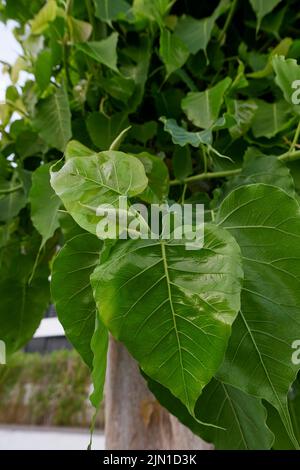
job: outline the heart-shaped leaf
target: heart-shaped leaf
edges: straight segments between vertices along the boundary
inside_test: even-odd
[[[195,404],[203,388],[211,379],[222,361],[233,322],[240,307],[240,293],[242,274],[238,245],[230,235],[214,226],[206,225],[204,249],[189,251],[185,249],[184,240],[163,241],[157,240],[137,240],[119,241],[114,247],[107,262],[102,263],[95,271],[91,278],[94,294],[101,318],[116,339],[122,341],[139,363],[146,374],[166,387],[185,404],[189,411],[193,414]]]

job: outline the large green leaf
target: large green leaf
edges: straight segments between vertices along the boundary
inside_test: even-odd
[[[207,129],[212,126],[217,119],[219,115],[223,101],[225,92],[229,87],[231,83],[231,79],[228,77],[218,83],[217,85],[202,92],[190,92],[182,101],[182,108],[189,120],[198,127]]]
[[[0,266],[0,294],[1,300],[0,333],[1,340],[5,342],[8,354],[15,352],[26,344],[32,337],[44,315],[50,300],[48,256],[47,253],[41,256],[33,277],[30,283],[29,282],[39,249],[40,244],[40,240],[36,233],[28,237],[24,238],[21,243],[17,238],[11,239],[7,246],[1,249]]]
[[[160,40],[160,50],[159,48],[160,55],[166,67],[167,72],[167,76],[171,75],[175,70],[180,69],[184,65],[187,60],[189,56],[189,51],[181,39],[176,36],[167,29],[163,29],[161,33]]]
[[[41,166],[33,173],[32,182],[32,186],[29,195],[29,199],[31,206],[31,217],[33,224],[37,230],[42,236],[42,241],[43,245],[54,233],[59,226],[58,212],[61,202],[50,185],[50,168],[53,163],[49,163]]]
[[[63,152],[65,149],[67,143],[71,138],[72,134],[71,127],[71,115],[68,98],[65,88],[61,85],[52,95],[38,103],[34,119],[34,125],[42,138],[46,141],[48,145],[57,149]]]
[[[231,3],[227,0],[222,0],[211,16],[209,17],[198,20],[192,17],[184,15],[180,18],[176,26],[175,31],[175,35],[179,37],[186,46],[191,53],[195,54],[201,50],[206,50],[209,41],[210,41],[214,25],[219,16],[221,16],[228,8]]]
[[[292,440],[296,443],[293,433],[287,402],[287,393],[297,374],[300,367],[292,363],[292,343],[300,336],[297,328],[300,324],[300,246],[299,242],[300,232],[300,209],[296,200],[280,189],[269,185],[257,184],[239,188],[229,194],[222,204],[218,216],[218,223],[225,228],[235,237],[241,248],[245,278],[242,293],[240,314],[234,324],[224,363],[218,376],[227,383],[239,388],[252,395],[265,399],[277,409]]]
[[[86,157],[76,157],[69,159],[60,170],[55,165],[51,171],[51,184],[56,193],[61,199],[68,211],[79,225],[86,230],[94,234],[97,234],[97,226],[101,219],[101,215],[97,215],[97,210],[100,205],[111,204],[117,207],[119,206],[119,197],[124,196],[131,197],[141,193],[146,189],[148,183],[143,164],[135,157],[116,151],[107,151],[94,156]]]
[[[78,44],[76,46],[79,50],[83,52],[99,63],[103,64],[115,71],[118,71],[117,64],[117,51],[118,33],[114,32],[108,37],[100,41],[94,41]]]
[[[257,18],[257,30],[259,30],[261,23],[262,19],[269,13],[279,4],[281,0],[250,0],[251,5],[256,14]]]
[[[187,406],[188,410],[193,414],[195,404],[203,388],[211,379],[222,361],[233,322],[239,309],[242,272],[238,246],[230,235],[214,226],[206,225],[204,249],[187,251],[183,240],[164,241],[154,240],[137,240],[119,241],[114,247],[108,260],[100,265],[91,276],[95,299],[102,319],[115,338],[123,342],[146,374],[166,387]]]
[[[290,105],[283,100],[277,102],[271,103],[266,102],[262,100],[256,100],[257,110],[256,110],[252,124],[252,129],[253,133],[256,138],[263,137],[271,138],[288,127],[291,123],[291,114],[292,110]]]
[[[53,264],[51,280],[51,290],[59,320],[63,326],[67,337],[72,344],[90,368],[92,368],[93,358],[93,354],[91,348],[91,340],[95,329],[96,315],[96,307],[90,283],[90,275],[99,263],[100,253],[102,242],[90,234],[86,233],[77,236],[67,242],[57,255]]]
[[[210,427],[201,425],[196,419],[191,416],[185,406],[165,388],[159,384],[146,377],[149,388],[158,400],[166,409],[177,417],[181,422],[195,433],[208,442],[213,443],[216,450],[268,450],[272,446],[273,438],[272,434],[266,425],[266,411],[259,399],[252,397],[237,389],[225,384],[215,378],[206,386],[197,402],[195,413],[198,419],[213,424],[217,427]]]

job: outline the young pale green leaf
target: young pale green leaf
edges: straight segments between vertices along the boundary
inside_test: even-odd
[[[78,20],[71,16],[68,16],[67,18],[68,28],[69,26],[70,39],[73,44],[82,42],[86,42],[90,38],[93,29],[91,24],[85,21]]]
[[[95,330],[96,314],[96,307],[90,283],[90,275],[99,263],[102,242],[91,234],[86,233],[77,236],[67,242],[57,255],[53,264],[51,280],[51,292],[55,305],[59,320],[63,326],[67,337],[77,351],[92,370],[93,358],[93,354],[91,348],[91,340]],[[94,340],[98,343],[98,337]]]
[[[96,17],[97,17],[103,21],[110,23],[111,21],[116,20],[127,14],[131,6],[124,0],[94,0],[95,6],[95,13]]]
[[[190,121],[198,127],[205,129],[210,128],[217,119],[219,115],[226,91],[227,91],[231,84],[232,80],[228,77],[218,83],[217,85],[202,92],[190,92],[182,101],[182,108]]]
[[[291,328],[291,324],[296,325],[300,324],[299,314],[300,310],[300,209],[297,201],[281,189],[260,183],[235,189],[223,202],[218,215],[218,223],[225,228],[235,237],[241,248],[245,275],[241,300],[241,311],[233,327],[225,360],[218,374],[222,380],[252,395],[265,399],[277,409],[288,433],[297,447],[297,442],[294,436],[287,403],[287,393],[297,374],[299,367],[292,362],[292,344],[299,337],[297,327]]]
[[[160,121],[164,123],[164,130],[170,134],[172,138],[173,143],[182,147],[186,146],[188,143],[194,147],[198,148],[202,144],[210,145],[212,142],[212,134],[211,130],[207,130],[198,132],[190,132],[182,127],[180,127],[174,119],[167,119],[161,116]]]
[[[247,394],[216,379],[214,379],[206,386],[197,402],[195,411],[196,417],[202,421],[214,424],[217,427],[210,427],[201,425],[197,420],[190,415],[186,407],[164,387],[150,379],[146,377],[149,388],[156,398],[167,410],[178,418],[180,422],[189,428],[194,433],[206,441],[213,444],[216,450],[266,450],[270,449],[274,438],[266,424],[266,411],[260,400]]]
[[[179,19],[174,32],[177,37],[179,37],[188,49],[190,53],[195,54],[201,50],[205,51],[210,40],[215,22],[228,8],[231,3],[227,0],[222,0],[211,16],[209,17],[198,20],[192,17],[184,15]]]
[[[97,234],[97,226],[101,219],[101,216],[97,214],[98,207],[107,204],[119,207],[119,196],[133,197],[143,192],[146,188],[148,183],[143,164],[136,158],[130,155],[115,151],[107,151],[88,157],[76,157],[69,159],[61,169],[57,169],[57,165],[52,167],[51,172],[51,185],[64,204],[67,210],[81,227],[93,234]]]
[[[54,21],[57,15],[58,11],[56,0],[47,0],[46,4],[44,5],[31,22],[31,30],[32,34],[37,35],[41,34],[47,29],[50,22]]]
[[[295,94],[298,99],[300,93],[296,91],[299,89],[300,79],[300,67],[295,59],[286,59],[282,56],[275,56],[272,61],[273,67],[275,74],[275,81],[282,91],[286,101],[291,104],[295,104],[293,98]],[[296,89],[293,85],[294,81],[297,84]]]
[[[128,118],[127,114],[117,113],[109,117],[101,113],[97,112],[93,112],[88,116],[87,121],[87,128],[90,136],[94,144],[101,150],[108,150],[114,141],[120,134],[124,129],[128,128]]]
[[[289,127],[293,118],[292,111],[292,107],[287,103],[283,100],[272,103],[269,103],[262,100],[257,100],[255,101],[257,108],[253,120],[251,128],[252,128],[253,134],[256,138],[263,137],[272,138],[280,132],[284,130]]]
[[[59,198],[58,198],[50,184],[50,169],[52,162],[39,167],[34,173],[32,179],[32,186],[29,195],[29,199],[31,206],[31,219],[34,226],[41,235],[42,237],[42,245],[44,245],[49,238],[51,238],[55,231],[59,226],[58,212],[61,202]]]
[[[118,56],[117,58],[117,53],[118,33],[113,32],[110,36],[102,40],[98,41],[93,41],[76,45],[77,49],[81,51],[90,57],[94,60],[100,63],[105,65],[111,69],[117,72],[118,71],[117,64]]]
[[[159,51],[161,58],[164,63],[166,67],[167,72],[167,76],[171,75],[175,70],[180,69],[184,65],[187,60],[189,56],[189,51],[181,39],[176,36],[167,29],[163,29],[161,33],[160,40],[160,47]]]
[[[203,388],[212,378],[223,359],[232,324],[240,307],[240,293],[242,274],[239,250],[235,241],[228,233],[213,226],[206,225],[204,249],[187,251],[183,240],[137,240],[119,241],[113,248],[108,261],[101,264],[91,276],[94,294],[101,318],[115,338],[123,342],[146,374],[166,387],[185,404],[189,411],[193,414],[195,404]]]
[[[37,106],[33,124],[42,138],[46,141],[48,145],[63,152],[72,135],[71,124],[71,115],[67,93],[63,85],[50,96],[39,102]]]
[[[263,18],[275,8],[281,1],[282,0],[250,0],[250,3],[257,17],[257,32],[260,28],[261,22]]]
[[[93,364],[92,377],[94,389],[90,397],[90,401],[95,408],[98,409],[103,399],[103,395],[105,380],[107,360],[108,341],[109,341],[108,331],[97,314],[96,321],[96,327],[91,342],[91,349],[93,353]]]
[[[144,166],[145,172],[148,179],[148,185],[144,192],[139,195],[139,198],[146,202],[153,204],[157,204],[166,201],[168,196],[169,190],[169,176],[168,169],[162,159],[158,157],[147,152],[143,152],[134,156],[141,161]]]

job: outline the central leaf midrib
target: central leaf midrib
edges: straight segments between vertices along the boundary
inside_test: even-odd
[[[164,268],[167,285],[168,291],[168,296],[172,315],[174,328],[176,336],[178,347],[179,357],[182,377],[184,388],[187,404],[188,409],[190,410],[190,403],[184,374],[184,370],[181,346],[177,325],[176,319],[176,315],[173,303],[172,297],[171,284],[169,275],[169,271],[165,247],[165,243],[161,240],[161,247],[162,257]]]

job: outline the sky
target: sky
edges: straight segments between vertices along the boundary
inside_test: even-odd
[[[16,23],[12,21],[8,21],[6,25],[0,22],[0,59],[13,65],[17,58],[22,52],[22,48],[21,47],[14,37],[12,31]],[[0,102],[4,101],[6,87],[10,84],[10,80],[9,75],[2,72],[2,64],[0,64]]]

